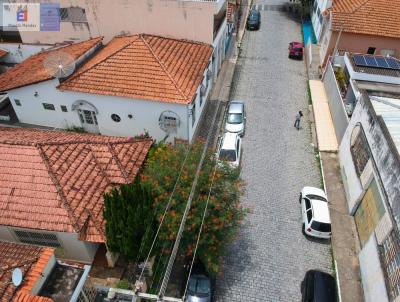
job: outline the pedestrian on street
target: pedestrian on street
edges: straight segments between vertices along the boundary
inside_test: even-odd
[[[302,111],[300,111],[296,114],[294,126],[298,131],[300,128],[300,122],[301,118],[303,115]]]

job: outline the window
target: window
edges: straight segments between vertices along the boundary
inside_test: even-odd
[[[364,170],[370,158],[369,148],[368,147],[368,143],[363,130],[360,125],[356,125],[353,130],[351,135],[350,150],[355,168],[357,175],[360,177]]]
[[[312,210],[311,209],[306,212],[307,213],[307,217],[309,223],[310,222],[312,218]]]
[[[321,232],[331,232],[331,224],[329,223],[325,223],[319,222],[314,220],[312,223],[311,227],[315,230]]]
[[[68,112],[67,107],[68,106],[63,105],[59,106],[61,107],[61,111],[64,112]]]
[[[15,99],[14,101],[15,101],[16,106],[21,106],[21,103],[19,99]]]
[[[367,55],[368,54],[374,55],[376,50],[376,48],[374,47],[369,47],[367,51]]]
[[[74,22],[76,23],[87,22],[86,14],[84,9],[79,7],[69,7],[65,8],[60,8],[60,21],[67,22]]]
[[[196,107],[195,102],[192,107],[192,126],[193,128],[196,120]]]
[[[307,210],[311,208],[311,204],[309,199],[305,198],[304,201],[305,199],[305,206],[306,210]]]
[[[61,246],[57,238],[56,234],[52,233],[43,233],[26,231],[18,230],[14,230],[14,232],[19,241],[23,243],[42,245],[44,246],[59,247]]]
[[[390,296],[392,302],[399,296],[400,292],[400,241],[397,233],[394,229],[388,236],[384,242],[382,246],[379,247],[386,277],[388,286],[388,292]]]
[[[46,103],[42,103],[43,106],[45,110],[51,110],[55,111],[55,106],[52,104]]]
[[[116,114],[112,114],[111,117],[111,118],[114,122],[118,122],[117,123],[121,121],[121,120],[120,116]]]

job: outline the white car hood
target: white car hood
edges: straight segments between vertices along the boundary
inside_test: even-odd
[[[234,124],[226,123],[225,130],[226,128],[226,131],[234,133],[242,132],[243,130],[244,125],[243,123],[239,124]]]

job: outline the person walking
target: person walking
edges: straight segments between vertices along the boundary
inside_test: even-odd
[[[296,114],[294,126],[298,131],[300,128],[300,122],[301,118],[303,115],[302,111],[300,111]]]

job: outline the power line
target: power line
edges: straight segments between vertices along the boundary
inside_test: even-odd
[[[185,225],[186,221],[192,202],[197,185],[200,173],[207,151],[208,146],[211,139],[212,129],[215,124],[216,119],[218,111],[219,110],[215,110],[214,115],[209,132],[208,131],[207,137],[201,156],[199,163],[196,170],[195,177],[193,181],[190,193],[187,202],[186,206],[177,235],[173,249],[173,250],[169,259],[167,269],[165,274],[163,280],[158,297],[162,302],[169,280],[172,268],[176,258],[180,242]]]
[[[151,253],[153,249],[159,233],[165,217],[167,212],[168,212],[173,195],[176,189],[182,173],[185,164],[191,149],[192,145],[189,145],[189,147],[187,151],[183,162],[181,166],[175,183],[171,194],[169,199],[162,217],[160,222],[156,233],[149,251],[145,261],[140,275],[138,279],[139,283],[140,283],[147,263],[150,257]]]
[[[211,183],[205,207],[202,218],[202,220],[199,231],[193,256],[188,276],[182,300],[184,301],[185,299],[187,289],[192,270],[196,255],[201,235],[205,219],[212,190],[214,182],[217,165],[216,163],[213,171]]]

